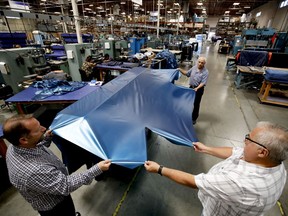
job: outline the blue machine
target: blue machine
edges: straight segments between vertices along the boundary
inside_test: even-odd
[[[140,50],[143,46],[145,43],[146,38],[145,40],[145,38],[141,38],[131,37],[133,38],[129,38],[131,52],[130,50],[129,55],[132,55],[140,52]]]
[[[237,54],[238,50],[239,50],[243,48],[243,42],[244,44],[242,37],[240,35],[236,35],[234,38],[233,45],[233,53],[231,53],[235,56]]]
[[[277,38],[274,44],[274,48],[279,49],[282,51],[285,51],[283,52],[288,53],[288,33],[286,32],[278,32],[277,34]]]
[[[1,32],[0,35],[0,48],[5,49],[12,48],[18,45],[21,47],[25,47],[27,46],[26,43],[27,38],[26,33],[17,33]]]

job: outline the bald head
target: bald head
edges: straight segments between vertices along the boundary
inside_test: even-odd
[[[198,60],[198,69],[201,69],[199,70],[203,69],[206,63],[206,58],[204,57],[199,57]]]

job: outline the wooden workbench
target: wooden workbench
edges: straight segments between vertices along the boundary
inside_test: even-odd
[[[262,86],[258,95],[259,100],[263,103],[267,103],[279,105],[288,106],[288,82],[272,81],[264,80]],[[270,66],[270,69],[274,69],[288,71],[286,68],[271,68]],[[273,88],[276,86],[277,84],[277,88]]]

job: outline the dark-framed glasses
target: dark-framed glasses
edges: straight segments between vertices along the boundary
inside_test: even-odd
[[[249,134],[246,134],[245,136],[245,140],[247,140],[256,144],[268,150],[267,147],[262,144],[259,143],[251,139]]]

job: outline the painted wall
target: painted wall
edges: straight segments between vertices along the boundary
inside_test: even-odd
[[[260,16],[256,18],[258,20],[258,24],[257,27],[259,28],[270,27],[275,29],[278,31],[287,31],[288,7],[288,6],[287,6],[283,8],[279,8],[279,2],[275,0],[273,0],[257,8],[252,11],[251,12],[252,17],[256,17],[257,12],[261,12]]]
[[[206,24],[209,25],[210,28],[213,27],[211,28],[216,27],[217,23],[219,19],[219,17],[217,16],[211,17],[213,16],[209,17],[206,19]]]

